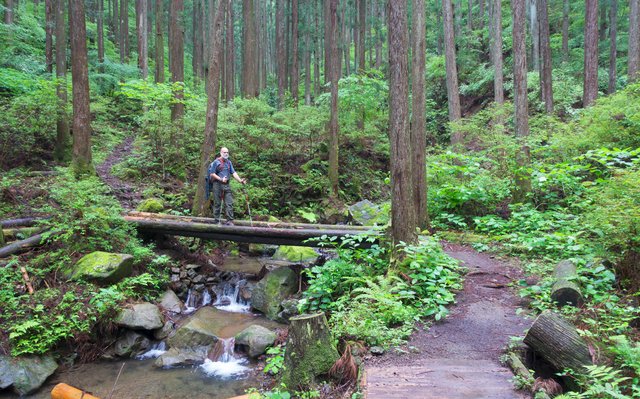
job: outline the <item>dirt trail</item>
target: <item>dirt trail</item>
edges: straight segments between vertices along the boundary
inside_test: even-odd
[[[103,163],[96,167],[97,174],[111,189],[113,194],[118,200],[125,210],[131,210],[135,208],[141,199],[140,193],[133,187],[112,174],[111,170],[113,166],[123,161],[132,152],[134,137],[129,135],[123,142],[116,146],[112,152]]]
[[[499,358],[510,336],[520,335],[530,326],[530,322],[514,314],[521,301],[507,284],[522,277],[519,269],[490,255],[477,252],[469,247],[445,243],[445,251],[470,270],[465,278],[464,289],[457,296],[457,304],[450,308],[451,313],[444,322],[438,323],[427,329],[420,328],[411,338],[407,353],[393,352],[368,360],[366,367],[367,378],[366,393],[368,399],[390,399],[395,398],[414,399],[495,399],[528,398],[527,394],[515,391],[509,380],[512,376],[511,371],[499,364]]]

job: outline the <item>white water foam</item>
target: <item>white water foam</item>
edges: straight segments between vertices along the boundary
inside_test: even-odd
[[[154,359],[158,357],[166,352],[166,345],[164,341],[162,341],[158,343],[153,345],[148,351],[135,357],[135,358],[139,360]]]
[[[219,377],[224,379],[241,377],[243,375],[249,370],[249,367],[242,365],[248,361],[245,359],[235,359],[229,362],[213,361],[206,359],[204,363],[199,366],[203,371],[206,374],[211,377]]]
[[[242,300],[240,296],[240,288],[247,281],[241,280],[236,283],[237,284],[227,283],[221,287],[223,288],[214,289],[217,297],[216,302],[212,305],[219,309],[230,312],[243,313],[250,313],[250,304],[246,301]]]

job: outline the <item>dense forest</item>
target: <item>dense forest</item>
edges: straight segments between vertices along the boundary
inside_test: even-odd
[[[536,373],[514,377],[514,386],[537,395],[561,393],[541,386],[540,381],[557,381],[565,398],[640,398],[640,80],[640,0],[398,0],[132,0],[3,0],[0,10],[0,272],[0,370],[34,355],[68,368],[71,355],[78,366],[99,360],[125,333],[119,317],[123,309],[142,302],[157,303],[171,289],[187,304],[191,286],[181,285],[191,264],[215,265],[255,251],[256,247],[215,240],[142,236],[122,215],[138,212],[210,218],[209,165],[225,146],[246,186],[234,183],[236,218],[259,222],[375,226],[369,236],[325,237],[318,261],[290,266],[298,276],[290,316],[324,312],[331,334],[333,365],[310,378],[294,375],[291,351],[296,335],[293,321],[289,333],[272,340],[260,362],[266,382],[251,394],[268,398],[360,396],[359,372],[369,349],[405,351],[411,335],[447,318],[470,271],[442,248],[451,243],[514,261],[522,274],[502,286],[522,297],[517,313],[531,317],[521,336],[537,316],[559,315],[574,344],[589,348],[579,363],[575,347],[547,347],[574,360],[565,362],[546,359],[556,370],[549,374],[524,361]],[[76,276],[75,264],[96,251],[129,255],[132,261],[128,275],[106,283]],[[31,393],[43,384],[28,388],[0,375],[0,392]],[[530,338],[533,327],[526,337],[513,337],[510,347],[539,351]],[[289,320],[254,306],[269,318],[286,324]],[[560,290],[578,295],[565,302]],[[29,217],[29,227],[14,222]],[[294,248],[293,261],[304,256]]]

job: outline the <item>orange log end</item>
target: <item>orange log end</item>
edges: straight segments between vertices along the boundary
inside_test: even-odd
[[[51,392],[51,399],[100,399],[83,391],[77,388],[68,385],[63,383],[60,383],[55,386]]]

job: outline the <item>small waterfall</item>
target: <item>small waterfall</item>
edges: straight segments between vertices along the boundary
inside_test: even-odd
[[[214,291],[216,294],[216,302],[213,304],[216,308],[230,312],[248,313],[250,308],[249,303],[240,297],[240,289],[246,284],[246,280],[238,280],[235,284],[229,281],[215,288]]]
[[[193,289],[189,289],[185,303],[185,307],[184,314],[189,314],[201,307],[211,304],[212,301],[211,294],[206,287],[202,293],[201,293]]]
[[[160,341],[160,342],[153,344],[151,348],[146,352],[135,357],[139,360],[154,359],[158,357],[166,352],[166,345],[164,341]]]
[[[204,373],[210,376],[215,376],[223,378],[239,377],[246,372],[249,368],[243,365],[248,361],[243,358],[236,357],[234,352],[235,338],[231,337],[232,338],[220,338],[209,352],[208,357],[202,365],[200,366]]]

